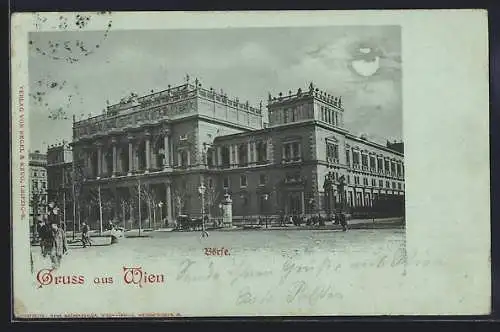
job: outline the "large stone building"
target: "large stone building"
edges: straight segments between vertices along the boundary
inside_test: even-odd
[[[37,150],[29,154],[30,182],[30,218],[32,221],[32,225],[43,218],[44,214],[46,213],[47,191],[47,159],[46,155]]]
[[[269,94],[267,106],[270,123],[263,124],[263,106],[253,107],[221,92],[203,88],[197,79],[161,92],[138,98],[134,96],[115,105],[109,106],[104,114],[80,121],[74,121],[72,149],[77,173],[78,201],[90,203],[82,205],[81,215],[93,223],[102,214],[104,220],[126,220],[133,224],[140,218],[143,225],[152,225],[165,216],[170,223],[180,214],[199,216],[201,212],[201,197],[197,190],[202,182],[208,188],[205,195],[206,211],[217,216],[220,212],[220,203],[226,191],[232,196],[234,218],[280,213],[293,214],[327,213],[340,200],[334,188],[326,199],[324,186],[327,176],[334,183],[344,176],[346,182],[345,201],[351,209],[370,207],[378,195],[404,196],[404,175],[403,152],[352,135],[344,128],[344,107],[340,97],[333,97],[311,85],[306,90],[273,97]],[[103,206],[101,212],[95,198],[99,196]]]

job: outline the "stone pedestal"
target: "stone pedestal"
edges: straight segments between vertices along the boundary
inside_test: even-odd
[[[222,203],[223,207],[223,224],[225,228],[231,228],[232,226],[232,200],[229,194],[224,194],[224,199]]]

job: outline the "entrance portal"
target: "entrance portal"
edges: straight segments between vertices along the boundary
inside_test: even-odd
[[[297,215],[302,214],[303,214],[304,210],[303,204],[302,203],[302,199],[303,193],[301,192],[290,192],[288,196],[287,208],[286,210],[287,214]]]

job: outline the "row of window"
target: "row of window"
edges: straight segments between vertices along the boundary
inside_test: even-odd
[[[267,152],[267,143],[263,141],[255,142],[255,150],[252,149],[248,150],[248,143],[239,144],[233,147],[227,146],[221,146],[220,149],[221,154],[220,155],[221,160],[218,163],[227,168],[233,165],[246,166],[251,160],[259,164],[265,163],[268,159]],[[177,165],[180,167],[186,167],[191,165],[191,155],[188,148],[180,148],[178,151]],[[208,148],[206,154],[206,164],[209,166],[216,166],[216,158],[217,148]]]
[[[40,189],[46,189],[46,185],[47,185],[46,181],[41,181],[33,180],[32,182],[32,186],[35,190],[39,189],[39,188],[38,184],[40,183]]]
[[[312,105],[306,104],[298,105],[298,106],[281,109],[277,109],[272,111],[270,115],[270,122],[275,124],[290,123],[303,120],[312,119],[313,117],[313,110]]]
[[[341,114],[333,109],[328,107],[322,106],[321,107],[320,111],[320,115],[321,121],[322,121],[326,122],[335,126],[341,126]]]
[[[384,185],[384,180],[378,180],[378,184],[376,179],[372,178],[371,181],[371,185],[368,178],[364,177],[362,178],[363,182],[363,186],[368,186],[369,184],[373,187],[377,187],[389,189],[394,189],[402,190],[404,189],[404,185],[400,182],[390,181],[386,180],[385,183],[385,188]],[[354,185],[360,185],[360,177],[358,176],[354,176]],[[351,180],[349,174],[347,177],[347,183],[350,184]]]
[[[246,188],[248,184],[248,182],[247,175],[243,174],[241,174],[240,177],[240,187],[242,188]],[[260,174],[259,177],[259,185],[265,185],[267,182],[267,175],[265,174]],[[226,188],[230,188],[230,178],[228,177],[224,177],[223,182],[223,187]]]
[[[42,177],[46,176],[46,171],[42,170],[38,170],[40,171],[33,171],[33,177]]]
[[[375,158],[375,156],[370,156],[369,159],[367,154],[361,154],[361,166],[365,169],[369,168],[372,170],[376,169],[383,170],[388,173],[390,172],[399,176],[403,176],[404,172],[404,165],[398,162],[398,163],[388,160],[384,160],[381,158]],[[360,153],[356,151],[352,151],[353,167],[359,167],[360,163]],[[346,152],[346,160],[348,165],[350,165],[350,154],[348,149]]]

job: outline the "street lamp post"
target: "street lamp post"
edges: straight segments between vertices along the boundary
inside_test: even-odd
[[[267,230],[268,227],[268,215],[266,211],[265,216],[265,224]],[[270,195],[266,194],[264,196],[264,200],[267,208],[267,202],[269,198],[269,196]]]
[[[205,205],[204,196],[206,189],[202,182],[198,188],[198,191],[201,196],[201,201],[202,225],[202,233],[201,238],[206,237],[208,236],[208,232],[206,232],[205,227],[205,222],[204,218],[205,214]]]
[[[219,207],[220,215],[221,218],[219,219],[219,227],[221,223],[222,225],[222,219],[221,221],[223,213],[223,212],[222,208],[223,210],[223,206],[222,203],[219,203]]]
[[[163,224],[162,210],[163,202],[160,201],[158,204],[159,209],[160,213],[160,220]]]

